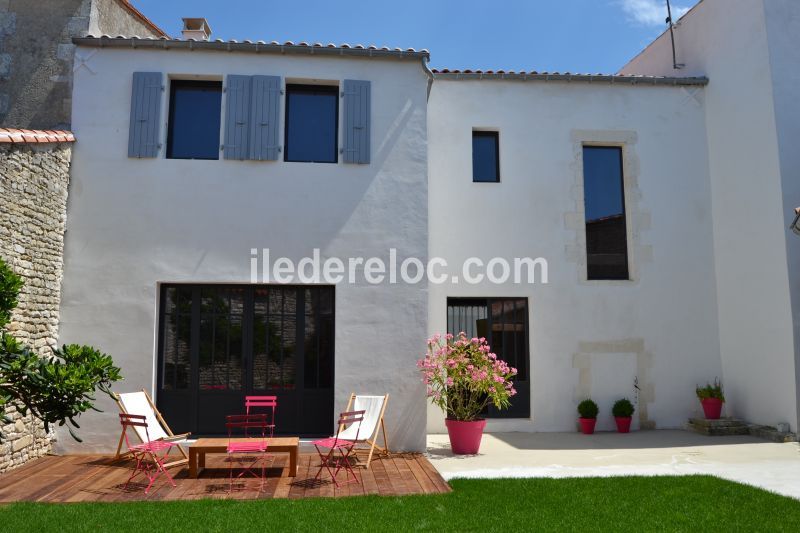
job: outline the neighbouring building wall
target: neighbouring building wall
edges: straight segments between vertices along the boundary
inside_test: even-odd
[[[800,298],[796,273],[800,245],[787,229],[795,206],[800,203],[797,181],[797,44],[798,12],[796,3],[780,0],[704,0],[684,17],[675,31],[678,62],[686,65],[680,71],[673,70],[669,35],[665,34],[623,68],[622,73],[662,75],[707,75],[711,81],[707,88],[705,108],[712,194],[715,262],[723,377],[729,414],[756,423],[772,425],[788,421],[795,432],[798,426],[797,344],[796,339],[798,307],[792,304]]]
[[[158,290],[160,282],[249,283],[251,248],[270,248],[271,258],[286,257],[296,262],[319,247],[322,257],[388,257],[389,248],[396,248],[398,258],[427,258],[427,203],[426,74],[418,61],[172,50],[143,50],[79,47],[79,53],[94,53],[87,68],[75,72],[73,131],[80,140],[73,159],[60,337],[65,343],[75,338],[103,349],[121,366],[125,380],[118,391],[155,390]],[[371,162],[366,165],[295,163],[280,161],[184,160],[163,158],[143,159],[127,158],[132,76],[135,71],[164,72],[167,85],[171,76],[223,80],[227,74],[271,74],[287,80],[370,80],[372,84]],[[335,291],[335,408],[343,411],[350,393],[390,394],[387,424],[392,449],[423,450],[425,446],[425,398],[415,361],[423,347],[427,328],[427,284],[368,285],[359,274],[356,284],[339,283]],[[102,397],[97,401],[105,413],[90,413],[80,419],[83,444],[78,448],[66,437],[58,441],[61,450],[114,450],[120,434],[114,403]],[[167,86],[162,107],[162,143],[166,138]]]
[[[120,34],[159,37],[159,33],[133,15],[123,0],[0,0],[0,125],[7,127],[41,129],[69,129],[71,105],[73,68],[82,68],[80,62],[73,65],[75,48],[70,39],[90,33],[116,35]]]
[[[150,25],[144,22],[132,9],[128,0],[93,0],[91,23],[89,34],[100,35],[104,34],[112,36],[122,35],[126,36],[153,37],[157,38],[163,36]]]
[[[800,144],[800,59],[798,41],[800,37],[800,3],[795,0],[770,0],[765,3],[765,9],[772,81],[774,110],[777,130],[781,180],[783,191],[783,213],[784,228],[788,227],[793,219],[794,208],[800,205],[800,152],[797,148]],[[800,256],[800,238],[792,232],[784,229],[788,266],[795,344],[795,388],[798,422],[795,432],[800,428],[800,341]]]
[[[58,336],[59,307],[63,259],[63,246],[71,148],[68,144],[0,144],[0,257],[23,278],[25,283],[21,290],[18,304],[7,327],[8,331],[42,355],[50,354]],[[42,423],[29,416],[23,416],[12,407],[7,413],[13,422],[2,426],[3,441],[0,445],[0,473],[51,451],[50,437],[45,431]]]
[[[614,400],[625,396],[638,403],[635,424],[642,427],[681,427],[689,416],[700,413],[694,385],[721,374],[714,265],[711,201],[705,129],[703,87],[653,87],[600,83],[481,80],[434,80],[429,107],[430,215],[430,256],[448,260],[447,276],[459,276],[459,282],[429,285],[430,332],[445,332],[447,297],[528,297],[531,387],[531,419],[489,419],[489,431],[575,431],[577,402],[591,395],[600,405],[600,429],[614,428],[610,411]],[[631,281],[587,281],[582,144],[623,145],[625,192]],[[543,257],[548,263],[548,283],[494,284],[487,280],[475,285],[464,283],[460,265],[472,255],[486,262],[492,258]],[[472,129],[499,131],[500,183],[472,183]],[[443,414],[431,408],[428,414],[428,431],[443,432]]]

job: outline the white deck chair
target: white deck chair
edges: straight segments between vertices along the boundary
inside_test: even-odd
[[[389,455],[389,450],[384,421],[384,415],[388,401],[390,395],[379,396],[357,395],[353,392],[350,397],[345,411],[365,411],[364,417],[359,429],[354,425],[344,428],[340,428],[339,438],[367,445],[369,449],[369,453],[366,464],[368,469],[376,447],[382,455]],[[379,430],[382,434],[383,446],[376,444]]]
[[[164,467],[170,467],[188,463],[188,455],[181,444],[186,444],[189,433],[175,435],[161,415],[147,392],[144,390],[136,392],[116,394],[114,395],[120,410],[123,413],[145,416],[147,425],[147,434],[144,427],[134,427],[138,437],[143,443],[147,441],[148,432],[151,441],[161,440],[178,443],[177,448],[184,457],[164,464]],[[115,456],[115,460],[126,454],[120,453],[124,440],[124,430],[119,441]]]

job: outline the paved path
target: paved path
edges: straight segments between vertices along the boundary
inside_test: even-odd
[[[674,475],[709,474],[755,486],[800,499],[800,446],[796,443],[778,444],[747,436],[707,437],[680,430],[637,431],[629,434],[599,433],[589,436],[576,433],[497,433],[484,436],[480,453],[474,456],[452,456],[447,435],[428,435],[428,458],[446,479],[461,477],[484,478],[511,477],[578,477],[632,475]]]

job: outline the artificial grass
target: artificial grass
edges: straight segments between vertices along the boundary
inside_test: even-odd
[[[796,531],[800,522],[800,501],[710,476],[687,476],[683,477],[621,477],[607,478],[452,480],[453,493],[440,495],[393,497],[368,496],[339,499],[269,500],[210,500],[155,502],[58,504],[16,503],[0,508],[0,528],[5,531],[25,532],[62,531],[129,531],[138,533],[160,531],[371,531],[515,531],[519,530],[708,531]]]

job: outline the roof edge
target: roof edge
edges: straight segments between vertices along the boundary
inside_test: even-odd
[[[75,142],[74,134],[70,131],[60,130],[36,130],[24,129],[0,128],[0,143],[26,144],[31,143],[50,143]]]
[[[257,41],[224,41],[220,39],[212,41],[202,41],[162,38],[158,39],[120,36],[112,37],[105,35],[98,37],[89,35],[85,37],[76,37],[71,40],[75,45],[91,47],[115,47],[169,50],[175,49],[192,50],[209,50],[233,52],[286,54],[301,54],[335,56],[350,56],[372,58],[423,59],[427,60],[431,57],[427,50],[379,48],[374,46],[366,47],[359,45],[354,46],[346,45],[294,43],[290,42],[285,43]]]
[[[706,86],[709,82],[708,77],[669,77],[630,75],[583,74],[534,72],[528,73],[494,72],[445,72],[433,70],[434,79],[463,81],[470,80],[499,80],[522,81],[541,81],[595,83],[620,84],[651,86]]]

